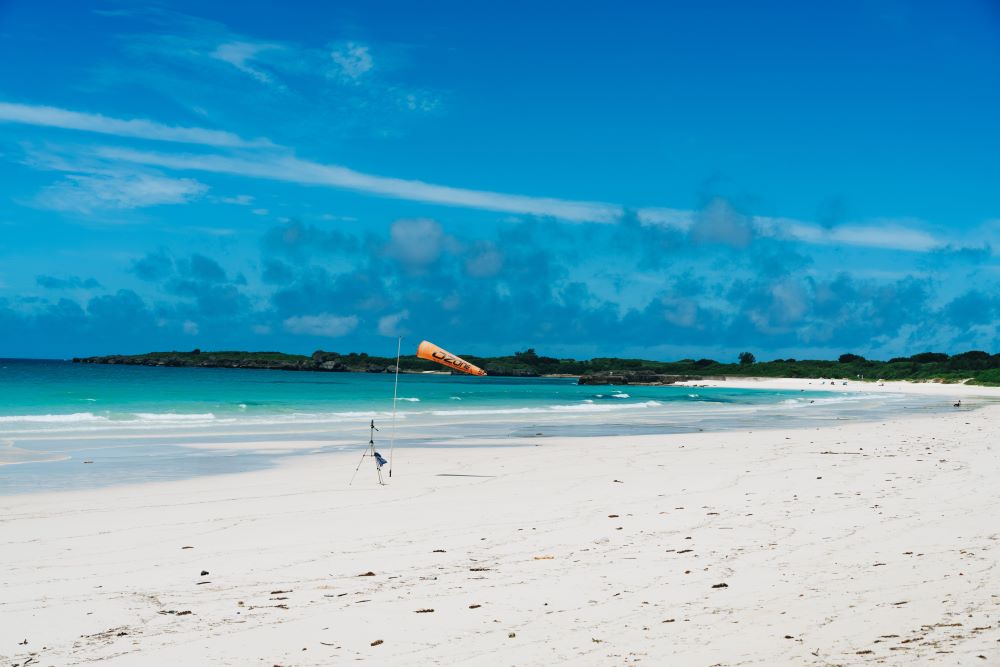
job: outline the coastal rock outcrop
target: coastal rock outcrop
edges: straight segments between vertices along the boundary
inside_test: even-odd
[[[694,381],[704,379],[700,376],[684,375],[668,375],[628,371],[620,372],[607,372],[581,376],[578,381],[578,385],[668,385],[684,381]]]
[[[539,373],[527,369],[515,368],[497,365],[485,365],[484,369],[489,376],[520,377],[538,377]]]

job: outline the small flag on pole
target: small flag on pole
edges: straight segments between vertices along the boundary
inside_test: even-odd
[[[387,460],[383,458],[381,454],[375,451],[374,455],[376,462],[378,468],[380,469],[383,465],[387,464]]]

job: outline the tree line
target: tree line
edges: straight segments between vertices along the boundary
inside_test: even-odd
[[[978,384],[1000,386],[1000,355],[976,350],[953,355],[935,352],[924,352],[907,357],[895,357],[886,361],[872,360],[853,353],[843,353],[836,360],[782,359],[759,361],[754,353],[747,351],[739,353],[734,361],[728,362],[707,358],[664,361],[609,357],[598,357],[586,360],[545,356],[530,348],[510,355],[489,357],[460,354],[466,360],[485,369],[491,375],[522,376],[560,375],[575,376],[608,373],[645,373],[669,375],[818,378],[841,378],[864,380],[935,380],[947,382],[969,381]],[[157,352],[140,355],[118,355],[73,360],[88,363],[114,363],[177,366],[264,368],[292,370],[321,370],[367,372],[390,372],[395,369],[396,358],[353,352],[345,354],[319,350],[308,356],[273,352],[223,351],[206,352],[196,349],[189,352]],[[410,355],[399,358],[400,370],[405,372],[442,371],[442,366]]]

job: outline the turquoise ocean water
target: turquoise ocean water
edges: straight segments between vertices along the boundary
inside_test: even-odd
[[[0,360],[0,494],[130,483],[252,470],[270,465],[284,457],[348,448],[360,451],[367,442],[370,419],[380,428],[376,441],[384,449],[392,431],[393,375],[87,365],[58,361]],[[399,377],[395,446],[504,446],[524,437],[684,432],[802,425],[848,419],[879,419],[894,411],[938,409],[937,401],[892,394],[847,393],[809,392],[671,387],[582,387],[570,378],[510,378],[404,374]]]

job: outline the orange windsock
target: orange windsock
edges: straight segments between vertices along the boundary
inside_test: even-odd
[[[433,361],[459,371],[473,375],[482,376],[488,375],[485,371],[450,353],[440,347],[425,340],[420,343],[417,352],[417,357],[420,358]]]

